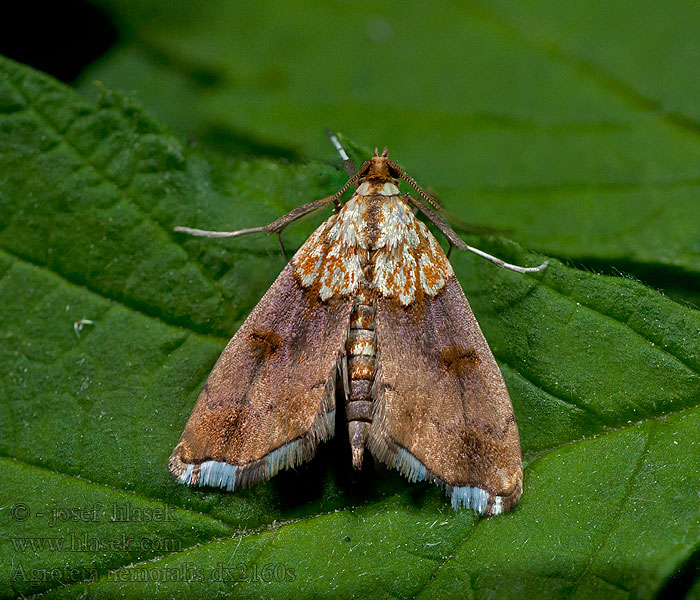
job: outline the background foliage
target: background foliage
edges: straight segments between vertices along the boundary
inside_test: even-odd
[[[170,597],[183,594],[183,579],[192,597],[504,597],[603,598],[700,597],[700,314],[697,309],[700,258],[698,190],[700,88],[692,66],[700,55],[700,10],[692,3],[569,2],[491,2],[485,3],[350,3],[109,2],[102,5],[121,33],[121,42],[83,74],[75,91],[12,60],[0,60],[0,384],[0,596]],[[198,393],[221,349],[285,264],[272,238],[220,241],[189,239],[171,232],[174,224],[231,229],[268,222],[296,205],[334,192],[345,179],[322,131],[329,125],[366,147],[389,145],[392,157],[438,195],[469,242],[515,263],[534,264],[548,254],[553,265],[537,277],[504,272],[476,257],[453,254],[453,264],[506,378],[518,420],[526,463],[524,499],[511,514],[488,520],[452,510],[441,492],[378,469],[352,474],[342,439],[323,445],[312,464],[236,494],[186,489],[168,480],[165,466]],[[296,249],[323,217],[294,226],[284,237]],[[131,511],[128,521],[110,520],[114,508]],[[93,508],[83,515],[60,511],[75,507]]]

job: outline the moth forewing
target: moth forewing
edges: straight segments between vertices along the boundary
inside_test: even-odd
[[[376,318],[378,361],[375,388],[375,411],[369,439],[369,448],[375,457],[415,481],[431,481],[445,488],[455,508],[469,507],[484,515],[500,514],[518,503],[522,488],[522,462],[518,432],[508,393],[499,369],[456,278],[452,275],[446,282],[443,291],[433,297],[425,297],[400,310],[386,298],[378,298]]]
[[[333,436],[335,429],[335,388],[337,364],[344,352],[351,307],[349,299],[333,298],[321,303],[315,294],[301,285],[290,262],[229,343],[215,365],[199,397],[179,442],[172,454],[169,465],[171,475],[182,483],[226,488],[230,491],[270,478],[280,470],[300,464],[312,457],[319,442]]]
[[[230,490],[272,477],[278,471],[310,459],[320,441],[334,435],[336,415],[335,390],[342,390],[353,465],[360,469],[365,449],[413,481],[428,480],[445,488],[455,508],[468,507],[486,516],[509,510],[518,502],[522,488],[522,465],[518,431],[504,380],[443,250],[424,224],[413,215],[411,204],[420,208],[457,247],[471,250],[441,218],[421,202],[398,192],[399,177],[414,186],[425,200],[430,198],[388,157],[386,149],[356,169],[345,186],[333,196],[307,204],[264,227],[225,233],[179,228],[187,233],[232,237],[254,232],[280,233],[294,219],[333,202],[337,210],[305,242],[227,346],[210,375],[170,461],[170,472],[181,484],[218,486]],[[543,269],[512,266],[481,251],[476,252],[501,266],[524,272]],[[340,203],[340,194],[354,183],[357,189],[345,204]]]

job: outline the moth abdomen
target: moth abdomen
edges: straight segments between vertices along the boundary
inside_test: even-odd
[[[348,366],[348,375],[346,403],[346,417],[352,454],[353,466],[357,469],[361,468],[363,456],[369,433],[369,425],[372,421],[373,403],[371,391],[375,373],[376,341],[374,326],[374,307],[369,298],[370,294],[360,293],[356,298],[351,315],[349,332],[346,347]]]

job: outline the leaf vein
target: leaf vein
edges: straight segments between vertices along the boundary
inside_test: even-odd
[[[564,292],[558,289],[552,284],[546,282],[542,279],[539,279],[526,274],[525,276],[537,280],[541,286],[546,288],[552,291],[571,302],[603,317],[608,320],[623,326],[643,340],[655,350],[660,352],[670,357],[682,366],[693,375],[698,375],[698,371],[686,361],[647,337],[642,333],[628,323],[614,317],[584,302],[580,299],[576,300]]]
[[[502,357],[501,353],[494,353],[499,363],[503,364],[513,373],[518,376],[524,381],[545,394],[550,398],[558,402],[587,415],[601,427],[607,427],[600,418],[598,414],[588,407],[580,404],[574,398],[565,398],[546,389],[544,385],[540,382],[535,381],[534,377],[530,374],[526,375],[522,369],[517,369]]]
[[[123,201],[150,223],[154,227],[162,232],[165,237],[173,244],[177,246],[183,253],[187,254],[183,247],[174,240],[174,232],[164,227],[147,211],[143,210],[139,204],[127,193],[126,188],[115,178],[110,176],[87,156],[83,154],[80,150],[58,127],[55,123],[38,108],[31,98],[26,95],[21,85],[8,79],[9,83],[23,98],[27,104],[28,109],[40,119],[44,124],[50,128],[81,162],[91,168],[97,176],[114,187]],[[191,260],[202,278],[221,294],[221,291],[217,284],[201,267],[200,262]]]
[[[653,421],[650,426],[644,446],[641,450],[634,468],[629,478],[627,485],[618,505],[609,527],[600,540],[596,547],[593,551],[587,564],[575,581],[572,586],[572,591],[579,584],[590,570],[597,556],[605,543],[612,533],[618,522],[624,506],[629,499],[637,477],[642,468],[644,459],[648,452],[653,438],[657,428],[657,423]]]
[[[587,80],[595,83],[598,87],[616,98],[635,111],[650,116],[675,129],[691,134],[696,137],[700,136],[700,122],[685,115],[667,110],[664,104],[653,98],[648,97],[628,83],[590,62],[565,50],[551,40],[539,42],[520,29],[506,17],[483,4],[477,0],[472,0],[472,6],[482,19],[489,20],[502,28],[514,38],[539,51],[551,59],[559,62]]]

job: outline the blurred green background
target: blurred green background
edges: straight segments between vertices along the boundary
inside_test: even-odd
[[[699,82],[698,78],[700,6],[694,2],[509,2],[328,2],[130,1],[97,2],[89,15],[80,3],[64,3],[51,17],[73,24],[65,36],[58,34],[51,48],[34,47],[40,69],[47,56],[89,98],[100,93],[95,81],[132,94],[184,139],[223,154],[337,161],[322,131],[328,126],[372,147],[388,145],[393,158],[440,197],[447,210],[464,222],[495,228],[527,246],[597,271],[628,273],[676,297],[698,301],[700,255],[697,163],[700,157]],[[25,47],[35,43],[30,28],[22,37]]]
[[[436,191],[447,210],[467,222],[496,228],[527,246],[596,270],[626,272],[674,295],[696,301],[700,280],[700,210],[698,202],[700,151],[700,80],[693,66],[700,58],[700,5],[693,2],[534,1],[523,3],[495,0],[488,2],[163,2],[106,2],[102,5],[121,31],[121,42],[80,76],[79,87],[89,95],[93,81],[132,92],[176,132],[222,152],[334,160],[323,130],[329,126],[369,145],[388,146],[392,156],[422,183]]]

